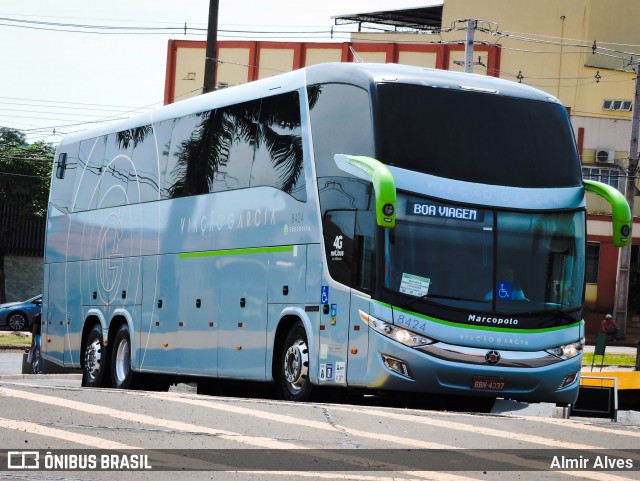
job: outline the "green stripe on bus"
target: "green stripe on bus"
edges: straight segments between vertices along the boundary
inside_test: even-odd
[[[395,306],[389,306],[388,304],[373,300],[371,301],[386,307],[392,307],[393,310],[416,317],[432,322],[458,328],[472,329],[484,331],[503,332],[523,334],[550,332],[573,328],[586,324],[583,320],[567,325],[548,328],[532,329],[522,329],[504,328],[488,326],[481,326],[477,325],[453,322],[435,318],[410,311],[404,310]]]
[[[484,331],[505,332],[522,334],[529,333],[537,333],[550,332],[573,328],[577,327],[584,323],[584,320],[567,325],[548,328],[530,329],[522,329],[504,328],[488,326],[481,326],[469,324],[458,323],[435,318],[404,310],[394,306],[394,310],[440,324],[459,328],[461,327]]]
[[[180,258],[187,258],[210,257],[232,255],[258,254],[261,253],[270,253],[293,252],[294,246],[278,246],[276,247],[263,247],[255,248],[233,249],[210,251],[206,251],[185,253],[181,253],[177,256]]]

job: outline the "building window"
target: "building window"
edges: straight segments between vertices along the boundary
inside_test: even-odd
[[[632,111],[633,102],[629,100],[622,100],[614,99],[616,100],[608,99],[604,99],[602,106],[602,110]]]
[[[623,192],[624,186],[624,175],[618,168],[604,168],[583,166],[582,171],[583,179],[588,180],[595,180],[609,185]]]
[[[588,242],[586,249],[586,266],[585,279],[586,283],[591,284],[597,284],[598,280],[599,257],[600,255],[600,244],[593,242]]]

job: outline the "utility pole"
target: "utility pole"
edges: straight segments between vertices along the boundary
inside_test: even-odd
[[[465,49],[465,53],[464,72],[469,73],[473,73],[474,57],[474,39],[475,31],[477,27],[477,20],[468,19],[467,22],[466,38]]]
[[[636,63],[635,91],[631,132],[631,139],[626,180],[626,185],[625,196],[631,208],[633,220],[633,211],[635,192],[635,184],[638,168],[638,141],[640,122],[640,63]],[[631,257],[631,245],[620,249],[618,264],[618,272],[616,286],[616,291],[614,308],[616,321],[620,330],[620,335],[623,339],[626,334],[626,325],[628,306],[628,299]]]
[[[204,78],[203,93],[207,93],[215,90],[216,78],[217,52],[218,9],[219,11],[219,0],[210,0],[208,27],[205,64]]]

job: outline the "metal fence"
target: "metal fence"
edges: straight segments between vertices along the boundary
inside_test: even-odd
[[[25,218],[20,216],[18,207],[12,206],[0,205],[0,227],[4,230],[9,229],[10,234],[7,243],[6,254],[10,255],[25,256],[43,256],[44,252],[44,248],[45,230],[46,222],[45,218],[29,217]]]

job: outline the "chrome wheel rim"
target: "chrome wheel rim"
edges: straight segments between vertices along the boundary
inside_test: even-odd
[[[285,355],[284,362],[284,374],[287,381],[292,392],[297,392],[302,389],[308,376],[308,349],[306,344],[303,339],[298,339],[289,347]]]
[[[102,361],[102,352],[101,343],[99,339],[94,339],[91,343],[87,345],[85,352],[85,370],[88,376],[91,380],[95,380],[100,372]]]

